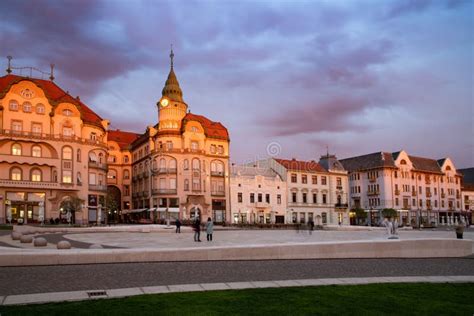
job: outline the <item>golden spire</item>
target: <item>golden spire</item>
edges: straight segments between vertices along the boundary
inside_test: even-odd
[[[164,87],[162,91],[162,96],[178,102],[184,102],[182,98],[182,91],[179,85],[179,83],[173,69],[174,63],[174,53],[171,45],[170,60],[171,60],[170,67],[170,71]]]

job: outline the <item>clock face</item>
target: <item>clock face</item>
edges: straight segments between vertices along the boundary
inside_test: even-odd
[[[168,99],[162,99],[160,102],[161,106],[164,107],[168,106],[169,102]]]

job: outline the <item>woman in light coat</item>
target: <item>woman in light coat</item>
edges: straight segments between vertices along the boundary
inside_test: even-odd
[[[212,241],[213,227],[213,223],[210,217],[209,216],[206,225],[207,241]]]

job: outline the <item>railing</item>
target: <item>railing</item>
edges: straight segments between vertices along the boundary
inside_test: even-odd
[[[441,198],[445,198],[446,196],[446,194],[445,193],[441,193]]]
[[[395,195],[398,195],[396,196],[400,195],[400,190],[396,189],[395,191]]]
[[[256,202],[255,205],[255,207],[260,208],[266,208],[270,206],[270,204],[266,202]]]
[[[374,177],[370,177],[369,180],[369,182],[376,182],[377,179]]]
[[[211,176],[222,177],[224,177],[225,173],[226,172],[220,171],[211,171]]]
[[[177,168],[155,168],[151,170],[157,174],[176,174],[177,172]]]
[[[0,135],[15,137],[21,138],[36,139],[57,141],[72,142],[91,145],[96,145],[107,148],[107,144],[98,140],[94,140],[82,138],[74,135],[68,136],[60,134],[53,134],[41,133],[25,131],[18,131],[6,129],[0,129]]]
[[[344,208],[344,209],[348,208],[348,204],[346,203],[336,203],[335,206],[335,208]]]
[[[211,195],[214,196],[225,196],[225,191],[211,191]]]
[[[88,163],[88,167],[91,168],[96,168],[106,170],[108,170],[108,165],[106,163],[102,163],[94,161],[89,161]]]
[[[105,185],[95,185],[89,184],[89,190],[96,191],[107,191],[107,186]]]
[[[417,196],[417,192],[416,191],[412,191],[412,196]]]
[[[369,191],[368,190],[367,195],[379,195],[379,190],[375,190],[371,191]]]
[[[341,186],[336,186],[336,190],[341,190],[344,188]]]
[[[152,192],[153,195],[162,194],[177,194],[177,189],[153,189]]]
[[[426,192],[426,197],[431,197],[432,196],[431,192]]]
[[[0,179],[0,186],[18,187],[31,188],[41,188],[50,189],[59,188],[61,184],[54,182],[34,181],[20,180]]]

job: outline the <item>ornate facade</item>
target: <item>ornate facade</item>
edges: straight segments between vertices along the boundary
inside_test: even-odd
[[[145,213],[141,219],[149,222],[179,218],[185,220],[194,218],[199,215],[203,221],[210,217],[216,222],[229,222],[229,174],[228,170],[229,152],[229,135],[227,129],[220,123],[212,121],[201,115],[191,114],[186,103],[183,98],[183,94],[173,68],[173,54],[171,54],[171,68],[160,98],[157,103],[158,111],[158,124],[148,127],[145,133],[132,143],[132,209],[127,213]]]
[[[52,81],[12,75],[9,67],[9,74],[0,78],[0,201],[0,223],[10,222],[38,222],[52,218],[64,218],[69,210],[73,215],[72,221],[81,224],[102,219],[98,212],[105,203],[107,188],[106,176],[107,172],[107,130],[109,122],[101,118],[77,97],[73,97],[59,87]]]

